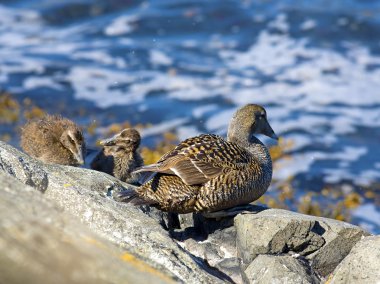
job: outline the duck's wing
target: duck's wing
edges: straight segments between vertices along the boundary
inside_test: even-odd
[[[238,168],[242,164],[246,164],[249,160],[247,153],[244,149],[233,143],[228,142],[221,137],[216,135],[204,134],[183,141],[174,149],[166,154],[156,163],[139,168],[136,172],[140,172],[163,173],[175,175],[179,177],[188,185],[202,184],[219,175],[229,170]]]

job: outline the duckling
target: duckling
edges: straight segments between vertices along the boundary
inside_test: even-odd
[[[249,203],[256,200],[268,190],[272,177],[272,161],[268,150],[260,140],[252,134],[263,134],[277,140],[278,138],[267,121],[266,111],[261,105],[249,104],[237,110],[230,122],[228,130],[227,141],[218,135],[206,134],[186,139],[162,157],[157,163],[141,167],[134,173],[145,173],[146,182],[141,186],[125,192],[123,197],[124,201],[131,202],[137,205],[148,204],[159,208],[164,211],[177,213],[204,212],[213,212]]]
[[[47,115],[41,119],[28,122],[21,129],[21,140],[20,147],[29,155],[46,163],[76,166],[83,165],[86,148],[82,131],[72,120],[55,115]]]
[[[103,146],[102,152],[101,150],[94,159],[91,164],[92,169],[110,174],[123,181],[134,184],[138,183],[138,175],[132,175],[132,172],[144,164],[141,156],[137,150],[140,144],[141,140],[140,134],[137,130],[128,128],[117,134],[111,138],[103,140],[99,143]]]

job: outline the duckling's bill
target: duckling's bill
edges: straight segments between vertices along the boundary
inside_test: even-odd
[[[83,165],[84,163],[84,150],[83,152],[82,148],[77,152],[79,153],[73,153],[75,158],[77,161],[79,165]]]
[[[99,142],[101,144],[99,145],[106,146],[111,146],[115,145],[115,143],[117,139],[120,136],[117,134],[110,138],[104,139]]]

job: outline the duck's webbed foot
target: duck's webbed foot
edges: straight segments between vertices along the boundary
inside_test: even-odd
[[[268,208],[260,206],[248,204],[246,205],[240,205],[235,207],[213,212],[203,212],[202,215],[206,218],[216,218],[216,219],[228,217],[233,217],[239,214],[255,214],[267,209]]]

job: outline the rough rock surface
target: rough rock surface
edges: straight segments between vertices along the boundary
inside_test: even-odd
[[[276,254],[289,253],[298,254],[307,258],[311,263],[312,268],[317,271],[320,275],[325,276],[331,273],[340,262],[350,251],[353,246],[364,236],[369,235],[366,231],[356,226],[343,222],[332,219],[310,216],[280,209],[269,209],[253,214],[241,214],[235,218],[235,226],[237,230],[237,243],[238,255],[242,258],[244,267],[247,267],[259,254]]]
[[[245,278],[244,276],[245,283],[258,283],[263,284],[280,283],[295,284],[320,283],[320,280],[308,265],[306,261],[301,261],[289,256],[261,255],[257,256],[245,271]]]
[[[223,273],[228,277],[227,280],[237,283],[242,283],[241,260],[237,258],[236,247],[236,230],[233,225],[233,217],[224,218],[219,220],[205,218],[200,214],[187,214],[180,216],[181,222],[186,229],[176,231],[173,235],[182,245],[189,252],[203,261],[212,268],[214,268]]]
[[[140,209],[128,204],[124,204],[113,201],[109,196],[115,191],[120,191],[128,185],[106,174],[90,170],[65,166],[43,164],[12,147],[0,141],[0,170],[28,185],[32,186],[44,193],[44,197],[55,202],[67,212],[75,216],[83,223],[96,233],[128,251],[155,268],[169,275],[174,275],[183,282],[190,283],[217,283],[222,281],[206,271],[193,259],[191,255],[180,247],[159,224],[156,220],[142,213]]]
[[[47,199],[30,187],[0,172],[0,215],[2,219],[0,223],[0,283],[144,283],[175,283],[176,277],[168,276],[137,259],[129,253],[121,250],[117,246],[93,233],[84,225],[78,222],[74,216],[65,213],[63,209]]]
[[[0,191],[0,250],[0,283],[46,282],[61,283],[56,278],[62,279],[63,283],[123,283],[122,279],[130,283],[152,283],[164,283],[172,281],[186,283],[226,283],[261,282],[284,278],[301,283],[316,283],[327,278],[361,238],[369,234],[358,227],[339,221],[305,215],[283,210],[269,209],[258,206],[246,206],[247,213],[232,217],[208,219],[198,214],[181,215],[178,221],[176,217],[147,206],[137,207],[116,201],[119,192],[130,186],[104,173],[73,167],[43,164],[0,141],[0,177],[0,184],[6,184]],[[257,271],[267,271],[272,276],[259,275]],[[362,277],[359,271],[351,270],[356,272],[350,278]],[[140,281],[140,271],[146,274],[144,281]],[[341,270],[337,269],[331,277],[338,277]],[[182,229],[171,227],[176,222]],[[379,243],[373,243],[373,247],[379,248]]]
[[[361,240],[353,247],[351,251],[335,270],[327,283],[334,284],[346,283],[348,284],[361,283],[365,284],[380,283],[380,236],[369,236],[371,237],[366,237]]]

